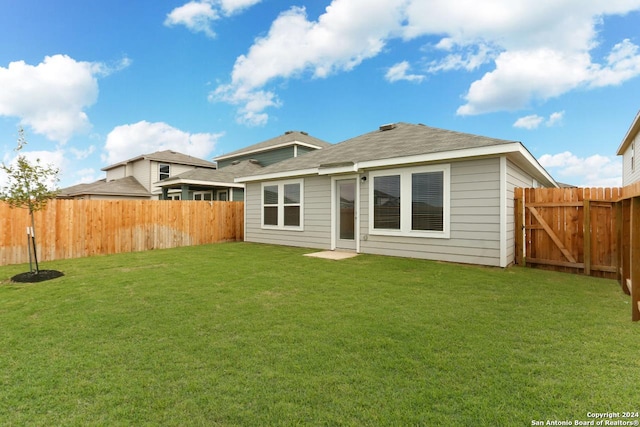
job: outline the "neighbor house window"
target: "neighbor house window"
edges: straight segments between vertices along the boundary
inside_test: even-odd
[[[296,180],[277,183],[266,183],[262,185],[262,225],[266,228],[276,228],[301,230],[303,222],[302,216],[303,212],[302,202],[303,198],[303,184],[301,180]]]
[[[448,220],[449,216],[449,181],[450,169],[449,165],[434,166],[378,171],[371,172],[372,185],[370,189],[370,207],[372,214],[370,218],[370,234],[380,234],[404,236],[414,236],[448,238],[449,234]]]
[[[170,165],[168,164],[159,164],[159,181],[169,178],[170,174]]]

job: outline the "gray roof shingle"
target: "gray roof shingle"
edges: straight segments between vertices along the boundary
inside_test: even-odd
[[[358,136],[324,149],[308,153],[302,156],[286,160],[261,169],[260,174],[268,174],[316,168],[323,166],[387,159],[474,148],[494,146],[504,144],[511,144],[515,142],[425,126],[400,122],[394,125],[388,130],[378,130]]]
[[[57,196],[60,198],[67,198],[89,195],[144,197],[151,197],[151,194],[132,176],[130,176],[106,182],[104,179],[92,183],[84,184],[80,184],[61,189]]]
[[[214,183],[229,183],[233,184],[235,178],[248,175],[258,174],[262,168],[259,164],[251,160],[247,160],[216,170],[197,168],[171,177],[155,184],[165,187],[184,182],[205,181]]]
[[[144,154],[103,168],[101,170],[105,171],[122,165],[140,160],[144,160],[146,159],[161,162],[181,164],[192,166],[211,168],[216,169],[216,164],[208,161],[171,150],[165,150],[148,154]]]
[[[327,142],[309,135],[305,132],[299,131],[288,131],[283,134],[276,137],[226,154],[216,157],[215,160],[221,160],[241,156],[250,153],[265,151],[274,147],[300,142],[322,148],[331,147],[333,144]]]

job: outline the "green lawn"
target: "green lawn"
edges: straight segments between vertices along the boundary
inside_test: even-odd
[[[585,420],[587,412],[640,411],[640,324],[631,322],[629,300],[614,281],[521,268],[497,269],[365,255],[339,262],[301,256],[311,250],[242,243],[212,245],[43,263],[40,268],[63,270],[63,278],[35,284],[11,284],[8,278],[27,269],[25,265],[0,267],[0,425],[101,425],[226,426],[329,425],[377,426],[436,425],[491,426],[532,425],[533,420]]]

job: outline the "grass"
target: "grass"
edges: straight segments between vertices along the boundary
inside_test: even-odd
[[[300,256],[311,250],[242,243],[231,243],[43,263],[42,268],[62,270],[65,277],[36,284],[11,284],[6,279],[25,270],[25,265],[0,267],[0,424],[5,425],[201,425],[205,426],[292,425],[532,425],[532,420],[585,420],[587,412],[640,410],[640,359],[638,351],[639,325],[631,322],[629,300],[614,281],[521,268],[497,269],[365,255],[338,262]]]

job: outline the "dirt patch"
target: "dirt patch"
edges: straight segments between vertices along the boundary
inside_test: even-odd
[[[29,272],[21,273],[12,277],[11,280],[12,282],[25,283],[30,283],[39,282],[54,279],[65,275],[61,272],[56,270],[41,270],[37,273],[33,272]]]

